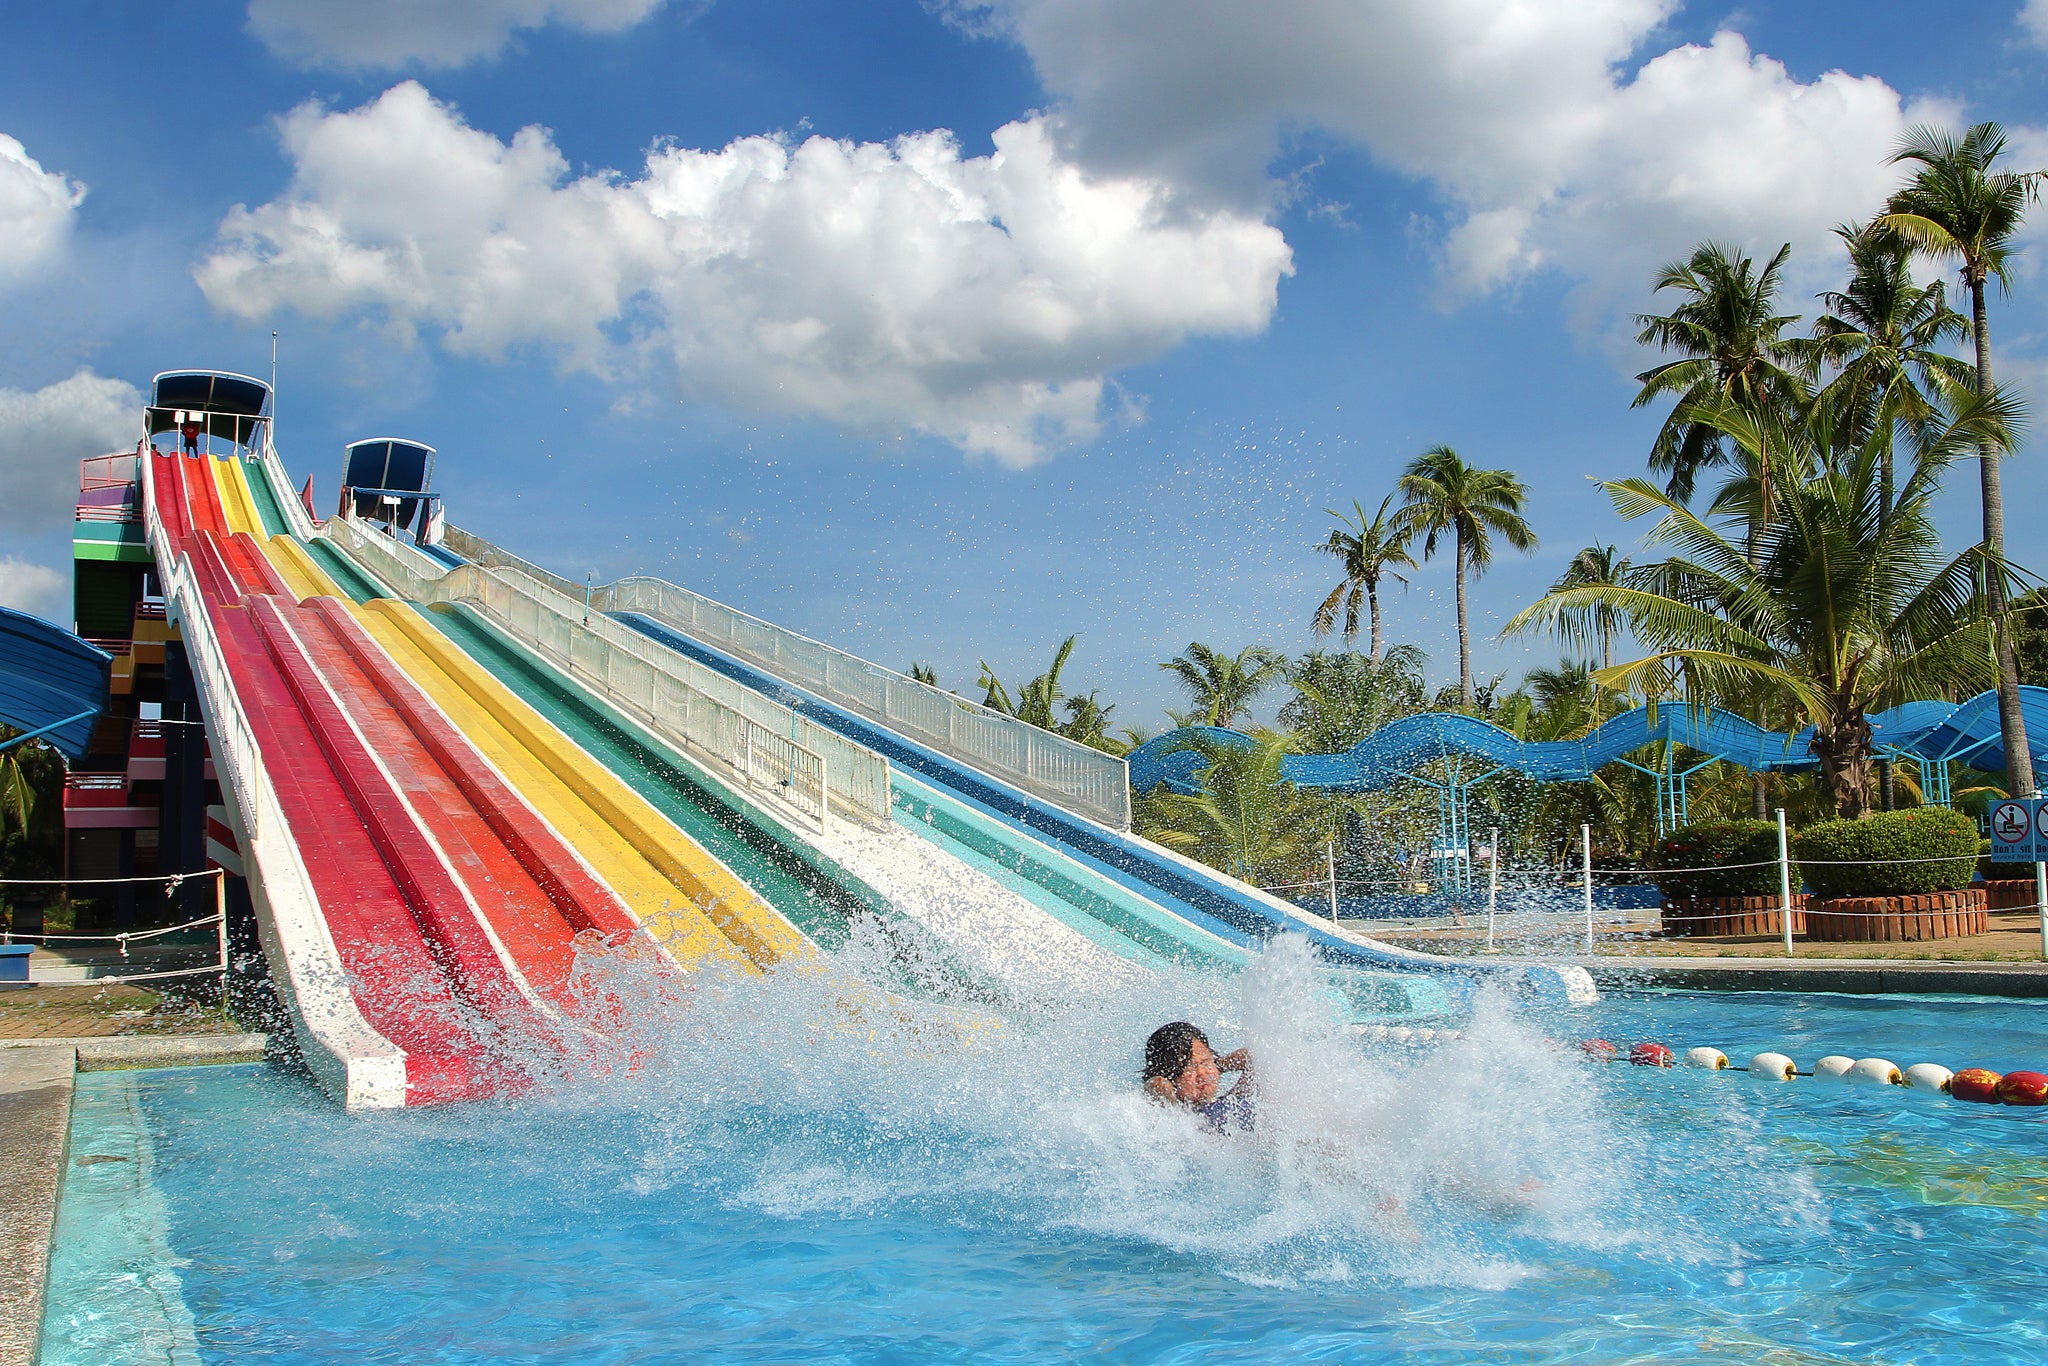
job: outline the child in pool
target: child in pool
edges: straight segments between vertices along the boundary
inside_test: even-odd
[[[1143,1084],[1147,1094],[1162,1103],[1181,1106],[1200,1116],[1206,1130],[1216,1133],[1248,1132],[1257,1125],[1256,1091],[1247,1049],[1241,1048],[1218,1057],[1203,1031],[1191,1023],[1177,1020],[1154,1031],[1146,1042]],[[1227,1095],[1217,1097],[1222,1073],[1238,1072],[1240,1080]]]

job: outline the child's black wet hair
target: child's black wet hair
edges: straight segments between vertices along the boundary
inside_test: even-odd
[[[1198,1041],[1208,1047],[1209,1041],[1201,1029],[1189,1022],[1177,1021],[1163,1026],[1153,1032],[1146,1041],[1143,1080],[1163,1078],[1170,1082],[1176,1082],[1191,1060],[1193,1044]]]

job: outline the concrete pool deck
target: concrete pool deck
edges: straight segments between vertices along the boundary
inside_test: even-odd
[[[19,1270],[0,1278],[0,1366],[34,1366],[37,1357],[52,1231],[64,1167],[75,1072],[121,1067],[168,1067],[261,1060],[268,1039],[262,1034],[213,1034],[209,1035],[0,1039],[0,1151],[10,1155],[8,1174],[0,1183],[0,1261]]]

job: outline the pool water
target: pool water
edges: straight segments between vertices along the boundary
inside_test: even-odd
[[[44,1366],[132,1362],[1468,1362],[2028,1362],[2048,1360],[2043,1314],[2048,1112],[1969,1106],[1902,1090],[1591,1064],[1560,1042],[1592,1034],[1812,1058],[1827,1052],[2007,1068],[2048,1063],[2048,1019],[2033,1005],[1966,999],[1644,994],[1550,1016],[1482,998],[1463,1039],[1420,1046],[1359,1045],[1330,1017],[1305,958],[1287,947],[1232,983],[1189,979],[1176,988],[1224,1047],[1248,1038],[1261,1062],[1262,1132],[1222,1139],[1131,1096],[1139,1040],[1168,1008],[1160,995],[1092,1005],[949,1045],[914,1019],[839,1028],[812,986],[766,983],[706,993],[646,1048],[636,1073],[519,1103],[348,1116],[298,1077],[264,1066],[81,1075],[45,1325]]]

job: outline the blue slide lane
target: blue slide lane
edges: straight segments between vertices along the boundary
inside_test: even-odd
[[[1487,973],[1487,968],[1379,952],[1333,935],[1304,918],[1285,917],[1257,900],[1161,858],[1117,833],[1077,818],[786,683],[638,612],[611,613],[618,621],[885,756],[904,769],[937,784],[980,811],[1064,853],[1219,938],[1245,948],[1255,948],[1277,932],[1303,933],[1327,961],[1382,972],[1439,973],[1468,979]]]

